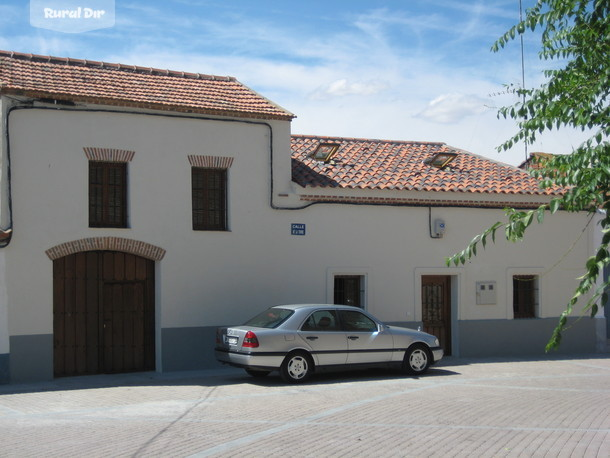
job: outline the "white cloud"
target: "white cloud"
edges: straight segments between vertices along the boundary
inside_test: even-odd
[[[417,116],[436,123],[451,124],[470,116],[480,115],[489,109],[489,101],[476,95],[470,94],[451,93],[441,95],[430,102],[426,108],[417,115]]]
[[[357,96],[367,96],[376,94],[388,88],[388,84],[378,80],[366,81],[365,82],[357,81],[351,82],[345,78],[341,78],[319,88],[311,95],[311,98],[321,100],[333,97],[340,97],[356,95]]]

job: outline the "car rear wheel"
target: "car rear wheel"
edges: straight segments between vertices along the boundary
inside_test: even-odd
[[[282,364],[280,372],[283,380],[288,383],[299,383],[304,381],[309,378],[313,370],[313,362],[310,356],[304,352],[298,351],[287,355]]]
[[[431,365],[432,359],[430,352],[424,345],[414,345],[407,350],[403,362],[403,371],[408,374],[413,375],[419,375],[425,373]]]
[[[258,378],[267,376],[270,372],[270,371],[261,370],[245,369],[246,373],[251,376],[254,377]]]

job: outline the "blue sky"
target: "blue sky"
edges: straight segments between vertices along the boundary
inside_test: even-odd
[[[518,41],[496,55],[489,50],[494,40],[518,20],[519,0],[352,0],[348,1],[186,0],[143,1],[119,0],[114,1],[115,22],[113,27],[78,33],[60,32],[32,26],[30,20],[30,2],[26,0],[0,0],[0,49],[20,52],[103,61],[217,75],[230,75],[297,115],[292,125],[292,133],[424,141],[437,141],[503,162],[518,164],[524,159],[524,147],[520,145],[507,152],[499,153],[494,149],[515,131],[515,122],[496,119],[497,107],[514,102],[512,95],[502,94],[505,84],[521,84],[521,61]],[[529,151],[568,153],[582,141],[582,134],[565,130],[541,138]],[[537,56],[538,44],[535,37],[525,37],[526,86],[539,85],[543,66]],[[85,7],[99,1],[112,4],[112,0],[69,0]],[[49,7],[54,7],[64,0],[48,0]],[[531,6],[534,0],[523,0],[524,7]]]

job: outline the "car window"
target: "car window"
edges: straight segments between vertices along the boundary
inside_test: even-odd
[[[294,311],[286,309],[279,308],[270,308],[247,321],[244,325],[248,326],[264,328],[275,328],[282,324],[284,321],[294,313]]]
[[[337,317],[335,310],[320,310],[312,313],[306,320],[301,329],[303,331],[314,331],[318,332],[323,331],[335,331],[339,330]]]
[[[346,331],[377,332],[378,330],[377,323],[359,311],[353,311],[341,310],[339,311],[342,329]]]

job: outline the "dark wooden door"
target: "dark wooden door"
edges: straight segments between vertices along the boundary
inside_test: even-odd
[[[451,355],[451,305],[450,294],[451,276],[422,276],[422,318],[424,331],[433,335],[439,338],[440,344],[446,355]]]
[[[54,376],[79,375],[101,373],[154,370],[155,351],[154,346],[154,262],[138,256],[119,252],[102,251],[72,254],[54,261]]]

